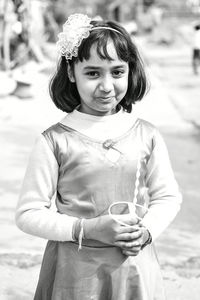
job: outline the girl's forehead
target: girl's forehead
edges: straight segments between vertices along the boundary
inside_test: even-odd
[[[97,65],[95,64],[99,65],[103,64],[108,63],[112,65],[117,63],[118,64],[122,63],[122,59],[121,61],[118,56],[114,45],[112,41],[109,41],[107,44],[107,49],[106,47],[109,57],[113,59],[112,60],[104,59],[102,59],[99,55],[97,51],[97,44],[95,44],[91,47],[90,52],[90,58],[87,60],[83,60],[83,63],[86,64],[93,65],[91,64]],[[124,60],[123,63],[125,63]]]
[[[106,47],[108,54],[112,59],[118,59],[117,53],[114,45],[113,41],[109,40],[106,46]],[[94,57],[99,56],[97,52],[97,44],[95,44],[91,47],[90,52],[90,56],[94,58]]]

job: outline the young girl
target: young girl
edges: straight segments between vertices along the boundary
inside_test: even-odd
[[[59,36],[58,47],[60,55],[59,65],[50,85],[50,93],[56,107],[68,113],[63,120],[44,131],[37,141],[32,152],[23,185],[16,213],[16,222],[19,228],[25,232],[49,240],[45,251],[38,284],[34,300],[87,300],[143,300],[164,299],[160,270],[152,243],[171,222],[180,208],[181,197],[171,168],[165,144],[157,129],[149,123],[138,118],[134,113],[133,104],[143,98],[147,88],[147,83],[143,66],[136,46],[126,31],[116,22],[93,21],[83,14],[70,15]],[[55,196],[57,211],[50,209]]]

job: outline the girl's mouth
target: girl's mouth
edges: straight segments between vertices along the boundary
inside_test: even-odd
[[[113,96],[111,97],[99,97],[97,98],[99,101],[107,103],[108,102],[112,101],[114,97]]]

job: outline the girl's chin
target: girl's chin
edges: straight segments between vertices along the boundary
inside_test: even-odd
[[[100,113],[99,114],[111,115],[112,114],[116,113],[117,109],[117,106],[109,105],[104,105],[99,109],[96,111]]]
[[[109,115],[116,113],[118,110],[118,103],[105,102],[103,103],[96,103],[96,105],[91,106],[87,106],[83,105],[82,108],[80,105],[80,111],[87,114],[94,115],[98,116]]]

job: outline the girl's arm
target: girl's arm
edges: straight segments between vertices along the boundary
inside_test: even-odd
[[[52,200],[56,193],[59,168],[57,161],[45,138],[42,134],[41,136],[37,141],[30,156],[29,163],[26,172],[20,195],[16,211],[16,224],[24,232],[46,239],[58,241],[71,241],[78,238],[79,234],[79,230],[77,233],[77,224],[80,220],[79,219],[65,214],[61,214],[52,209]],[[120,246],[117,244],[119,240],[129,241],[140,237],[142,233],[140,228],[136,228],[132,219],[126,221],[134,226],[129,228],[128,228],[119,224],[108,215],[85,220],[84,225],[84,234],[86,239],[94,239],[102,242],[108,244]]]
[[[55,195],[57,187],[58,171],[58,164],[54,155],[42,134],[36,142],[30,157],[29,161],[16,210],[16,223],[19,228],[26,233],[50,240],[61,241],[72,241],[73,239],[72,235],[73,229],[73,225],[77,218],[63,214],[61,214],[52,209],[52,200]]]
[[[147,164],[147,171],[146,182],[149,189],[149,198],[150,196],[149,210],[143,219],[142,224],[148,229],[151,234],[153,240],[155,240],[166,228],[171,222],[179,211],[182,200],[181,194],[180,194],[177,183],[174,176],[169,158],[167,149],[162,137],[157,130],[153,139],[153,150],[149,160]]]

